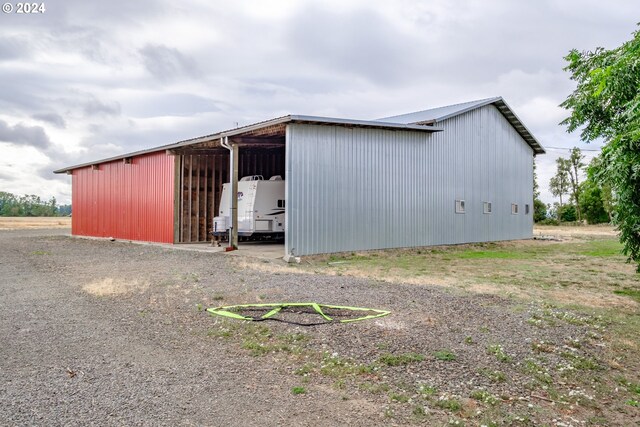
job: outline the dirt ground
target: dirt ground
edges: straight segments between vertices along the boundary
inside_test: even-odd
[[[628,398],[627,386],[608,383],[610,364],[606,357],[606,329],[593,314],[563,310],[537,301],[524,305],[496,295],[462,294],[434,286],[414,286],[353,277],[303,274],[275,260],[254,260],[130,243],[69,238],[66,230],[26,230],[0,231],[0,425],[208,425],[212,426],[305,425],[501,425],[528,426],[636,425],[640,420],[637,408],[619,403]],[[393,314],[381,319],[345,324],[333,323],[307,327],[279,322],[241,322],[209,316],[204,308],[230,304],[278,301],[306,301],[386,309]],[[283,268],[260,268],[273,263]]]

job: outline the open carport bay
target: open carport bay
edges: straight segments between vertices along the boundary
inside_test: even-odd
[[[564,322],[564,311],[535,304],[520,305],[496,296],[447,292],[438,287],[387,283],[371,279],[317,274],[284,265],[281,261],[177,250],[165,247],[85,239],[73,239],[55,230],[0,231],[0,425],[319,425],[383,425],[421,422],[439,426],[453,419],[473,425],[495,420],[516,425],[535,425],[560,420],[606,417],[606,425],[630,425],[639,418],[634,408],[609,410],[593,398],[600,391],[585,388],[577,378],[610,377],[604,358],[602,334],[591,322]],[[208,316],[204,309],[209,306],[268,301],[307,301],[389,309],[393,314],[386,318],[349,324],[330,324],[307,328],[278,322],[240,323]],[[562,377],[557,370],[572,360],[575,372]]]

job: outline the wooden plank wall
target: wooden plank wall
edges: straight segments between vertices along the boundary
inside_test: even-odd
[[[218,213],[223,184],[229,180],[229,156],[227,152],[223,154],[192,154],[180,156],[181,179],[180,204],[180,230],[179,243],[206,242],[212,240],[209,234],[213,219]],[[266,180],[275,175],[281,175],[284,180],[285,164],[284,150],[257,150],[241,149],[239,161],[239,176],[254,175],[263,175]]]

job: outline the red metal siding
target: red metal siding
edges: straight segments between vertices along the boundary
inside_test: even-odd
[[[173,243],[174,211],[174,157],[167,155],[164,151],[135,157],[127,164],[120,160],[98,165],[97,171],[90,166],[73,170],[72,181],[72,234],[77,235],[118,238],[130,240]]]

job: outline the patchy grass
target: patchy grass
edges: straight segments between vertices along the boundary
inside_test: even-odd
[[[296,268],[316,273],[365,277],[378,280],[416,284],[434,284],[474,292],[510,295],[523,299],[547,300],[562,304],[577,304],[588,307],[610,307],[615,306],[631,309],[637,309],[640,278],[621,252],[622,246],[610,230],[601,226],[595,235],[582,235],[591,229],[577,227],[573,237],[561,242],[536,240],[484,243],[412,249],[363,252],[312,257]]]
[[[291,393],[294,395],[306,394],[307,391],[305,387],[301,386],[294,386],[293,388],[292,386]]]
[[[453,259],[521,259],[527,259],[528,254],[526,253],[512,251],[506,250],[500,249],[502,250],[473,250],[455,253],[451,254],[449,258]]]
[[[504,350],[501,344],[492,344],[487,347],[487,352],[494,355],[497,359],[498,361],[503,362],[510,362],[512,359]]]
[[[33,255],[50,255],[50,252],[46,251],[45,251],[37,250],[39,251],[34,251],[30,253]]]
[[[470,397],[473,399],[483,403],[489,405],[493,406],[497,404],[499,400],[499,398],[493,395],[485,390],[475,390],[471,392]]]
[[[401,403],[405,403],[409,402],[410,399],[409,396],[402,394],[390,393],[389,398],[390,396],[390,400],[396,402]]]
[[[426,358],[422,355],[417,353],[407,353],[395,355],[390,353],[385,353],[377,360],[384,365],[389,366],[396,366],[407,365],[411,363],[420,362]]]
[[[617,257],[622,255],[621,251],[622,247],[618,240],[608,239],[610,240],[595,240],[588,243],[590,244],[579,252],[582,255],[593,257]]]
[[[638,289],[625,288],[625,289],[618,290],[614,290],[613,293],[617,295],[621,295],[630,297],[639,303],[640,303],[640,290]]]
[[[478,371],[482,376],[483,376],[487,378],[491,381],[497,383],[507,382],[507,377],[505,373],[501,371],[497,370],[492,370],[487,368],[483,368]]]
[[[446,349],[442,349],[435,352],[434,351],[434,355],[437,360],[446,361],[452,361],[456,360],[456,355],[450,350]]]
[[[440,408],[448,410],[452,412],[459,412],[462,408],[462,404],[459,400],[455,398],[445,397],[440,397],[436,402],[436,406]]]
[[[216,329],[211,329],[206,333],[210,337],[226,339],[238,341],[242,349],[248,350],[251,355],[255,357],[260,357],[272,353],[287,353],[295,355],[299,354],[303,352],[304,343],[309,339],[307,335],[303,334],[274,334],[269,327],[250,322],[239,322],[224,322]]]
[[[347,358],[325,352],[321,362],[320,373],[323,375],[335,378],[343,378],[348,376],[369,374],[373,372],[376,368],[372,365],[361,364]]]
[[[374,286],[384,286],[383,282],[444,286],[457,293],[489,293],[514,300],[513,312],[523,316],[524,345],[514,345],[479,322],[470,329],[458,331],[456,353],[446,347],[429,353],[430,360],[451,361],[465,358],[467,351],[486,352],[484,363],[468,367],[479,380],[462,395],[450,394],[446,386],[436,382],[440,390],[426,382],[434,379],[398,380],[394,372],[421,372],[429,366],[422,354],[392,352],[393,345],[386,340],[372,343],[363,364],[358,360],[309,349],[305,338],[268,336],[261,347],[246,349],[298,361],[290,371],[300,375],[302,382],[324,381],[339,389],[369,393],[386,405],[385,415],[397,421],[431,422],[440,426],[441,416],[458,425],[535,425],[541,419],[569,421],[569,414],[587,425],[623,425],[626,418],[635,419],[640,395],[640,344],[640,277],[620,252],[621,246],[611,233],[588,235],[581,226],[576,233],[561,234],[564,241],[521,241],[343,254],[308,258],[304,264],[285,267],[303,273],[353,276],[370,278]],[[555,328],[584,332],[553,339]],[[293,346],[304,348],[297,359],[295,353],[284,350]],[[509,390],[520,389],[521,394],[515,397]]]

